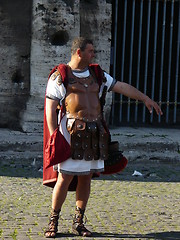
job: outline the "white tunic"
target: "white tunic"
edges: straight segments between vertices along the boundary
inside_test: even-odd
[[[83,159],[81,160],[75,160],[71,158],[70,158],[65,161],[59,164],[57,165],[59,166],[54,166],[54,169],[58,169],[58,171],[63,173],[75,175],[85,175],[90,173],[91,172],[100,172],[104,171],[104,160],[98,159],[100,160],[95,160],[87,161]],[[58,83],[57,85],[58,78],[57,76],[54,80],[52,76],[51,76],[48,82],[47,88],[46,91],[46,96],[55,100],[59,101],[60,105],[62,104],[62,100],[64,99],[66,94],[66,90],[63,84],[59,85]],[[67,121],[66,115],[61,119],[61,123],[59,119],[59,129],[69,144],[70,144],[70,135],[66,127],[66,119]],[[107,81],[101,85],[101,88],[99,93],[99,97],[101,96],[104,86],[107,86],[107,90],[111,90],[111,89],[114,85],[114,80],[109,74],[105,73],[104,74]],[[72,71],[73,74],[77,77],[81,78],[85,78],[89,76],[89,71],[88,69],[84,71]],[[59,115],[60,117],[60,112]]]

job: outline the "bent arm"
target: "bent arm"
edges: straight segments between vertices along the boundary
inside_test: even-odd
[[[50,134],[51,135],[58,126],[57,119],[57,115],[56,111],[58,103],[58,101],[56,100],[51,99],[47,98],[46,99],[46,118],[48,127]]]
[[[130,98],[142,101],[146,106],[151,114],[152,113],[152,109],[153,107],[158,115],[162,115],[162,112],[158,104],[152,100],[146,95],[134,87],[124,82],[121,82],[117,81],[112,90],[113,91],[117,93],[123,94],[124,95]]]

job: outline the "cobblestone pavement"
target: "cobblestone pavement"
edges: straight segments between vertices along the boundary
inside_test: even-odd
[[[87,220],[87,227],[94,232],[93,237],[87,239],[170,239],[168,240],[180,239],[180,165],[155,164],[151,165],[135,164],[130,163],[126,169],[121,173],[110,176],[101,176],[100,178],[92,180],[92,190],[88,205],[86,212]],[[20,169],[4,167],[0,169],[0,239],[12,239],[23,240],[30,239],[35,240],[44,239],[43,232],[47,226],[51,202],[51,195],[52,189],[42,186],[42,173],[34,169]],[[57,239],[83,239],[72,234],[71,229],[72,218],[75,205],[75,199],[74,192],[69,192],[66,200],[63,206],[61,216],[59,223],[59,231]],[[143,176],[132,176],[134,170],[141,172]]]

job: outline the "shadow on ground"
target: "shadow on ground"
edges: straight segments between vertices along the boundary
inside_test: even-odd
[[[102,233],[93,233],[93,239],[97,238],[100,239],[107,239],[105,238],[112,239],[138,239],[149,239],[166,240],[180,240],[180,232],[171,231],[169,232],[160,232],[156,233],[140,234],[126,234]],[[56,238],[73,238],[74,240],[74,235],[71,233],[58,233]]]

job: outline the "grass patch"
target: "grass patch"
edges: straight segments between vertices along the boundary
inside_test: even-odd
[[[2,237],[3,231],[4,230],[0,229],[0,237]]]
[[[18,232],[17,229],[14,229],[14,232],[9,235],[14,239],[12,240],[17,240],[17,236]]]

